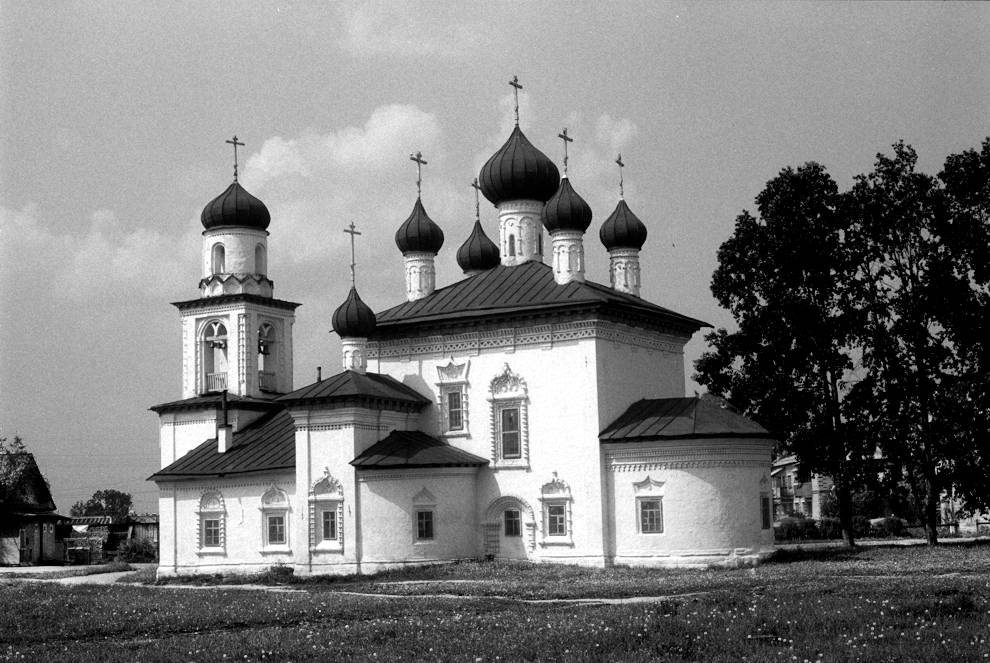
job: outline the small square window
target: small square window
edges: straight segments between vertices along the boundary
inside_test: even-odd
[[[564,504],[550,504],[546,506],[547,532],[547,536],[567,536],[566,507]]]
[[[321,540],[326,541],[335,541],[338,537],[337,514],[335,509],[331,510],[325,510],[321,512]]]
[[[269,515],[267,518],[267,534],[268,538],[267,543],[270,545],[284,545],[286,542],[285,519],[284,515]]]
[[[663,525],[662,499],[658,497],[638,499],[640,532],[643,533],[663,533]]]
[[[220,519],[209,518],[203,520],[203,547],[219,547],[221,544],[220,529]]]
[[[434,537],[434,511],[422,510],[416,512],[417,540],[432,540]]]
[[[520,510],[510,509],[504,512],[504,526],[505,536],[522,537],[521,518]]]

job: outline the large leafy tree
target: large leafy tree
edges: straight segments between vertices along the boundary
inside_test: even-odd
[[[925,526],[927,541],[936,544],[940,497],[954,482],[955,465],[972,461],[976,409],[969,401],[977,391],[973,378],[974,324],[985,327],[985,319],[978,321],[981,291],[977,283],[978,255],[982,250],[970,245],[980,237],[980,224],[952,203],[953,192],[940,186],[938,180],[916,170],[917,154],[902,142],[895,144],[893,156],[878,155],[873,172],[858,177],[848,198],[845,211],[853,220],[848,237],[851,251],[859,265],[856,281],[867,318],[857,337],[863,348],[864,375],[848,395],[859,425],[877,440],[886,458],[902,470]],[[967,167],[951,160],[946,176],[965,206],[964,187],[957,187],[960,167]]]
[[[132,496],[128,493],[113,489],[97,490],[87,502],[78,501],[70,508],[70,516],[88,516],[103,515],[110,516],[115,522],[126,518],[132,508]]]
[[[836,184],[820,164],[808,163],[798,169],[786,168],[756,197],[759,219],[745,211],[737,217],[733,235],[720,247],[711,289],[719,303],[733,314],[738,330],[717,329],[706,337],[712,348],[697,361],[695,378],[713,394],[724,396],[779,437],[785,450],[796,454],[806,470],[830,475],[835,483],[844,541],[853,546],[851,493],[864,471],[864,458],[873,455],[859,428],[850,424],[843,411],[844,384],[855,364],[854,338],[862,310],[849,303],[855,299],[852,277],[856,268],[845,246],[847,218],[838,212],[840,200]]]

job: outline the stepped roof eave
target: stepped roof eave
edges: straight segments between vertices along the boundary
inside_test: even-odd
[[[589,281],[559,285],[554,281],[552,269],[543,263],[532,261],[518,266],[500,266],[468,277],[436,291],[427,297],[411,302],[405,302],[377,314],[377,328],[372,340],[419,325],[442,326],[447,323],[482,322],[497,318],[593,311],[651,318],[659,323],[692,332],[703,327],[712,327],[709,323],[680,314],[629,294],[618,292],[609,287]]]
[[[182,311],[228,304],[241,303],[251,303],[293,311],[302,304],[298,303],[250,293],[233,293],[206,297],[203,297],[170,303],[181,311]]]
[[[215,409],[221,407],[222,393],[212,393],[154,405],[147,409],[160,414],[166,412],[205,409]],[[281,409],[279,405],[272,400],[241,396],[228,393],[228,408],[235,409],[262,411]]]

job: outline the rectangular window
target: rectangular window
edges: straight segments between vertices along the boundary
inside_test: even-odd
[[[566,507],[562,504],[551,504],[546,506],[547,530],[548,536],[567,536]]]
[[[322,521],[321,538],[325,541],[337,540],[337,515],[336,510],[323,510],[321,519]]]
[[[503,408],[500,415],[502,456],[504,458],[520,458],[521,454],[520,437],[519,408]]]
[[[267,517],[268,533],[268,539],[267,543],[270,545],[280,545],[286,543],[285,518],[283,515],[271,515]]]
[[[432,540],[434,537],[434,516],[433,511],[424,511],[416,511],[417,536],[417,540]]]
[[[521,536],[521,515],[519,511],[514,509],[509,509],[504,512],[504,526],[505,536]]]
[[[446,398],[448,426],[448,430],[453,431],[458,431],[463,429],[463,414],[462,395],[460,391],[451,391],[446,394]]]
[[[220,538],[220,519],[203,519],[203,547],[218,547],[221,545]]]
[[[639,520],[641,533],[663,533],[662,498],[639,499]]]
[[[771,498],[768,496],[761,496],[761,505],[762,529],[767,530],[772,528],[772,513]]]

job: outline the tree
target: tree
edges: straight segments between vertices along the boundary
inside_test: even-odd
[[[26,458],[24,455],[26,451],[22,439],[15,435],[12,440],[0,435],[0,504],[6,503],[16,491],[18,480],[24,467]]]
[[[78,501],[70,508],[70,516],[92,516],[101,515],[110,516],[114,522],[125,519],[132,508],[132,498],[130,494],[113,489],[97,490],[87,502]]]
[[[843,537],[848,545],[854,545],[851,494],[872,451],[859,429],[849,425],[844,414],[843,382],[855,365],[854,333],[861,314],[852,304],[851,277],[855,270],[845,246],[846,218],[837,212],[839,197],[836,185],[821,164],[808,163],[796,170],[786,167],[756,198],[759,220],[745,211],[736,219],[734,234],[718,249],[718,267],[712,279],[712,291],[719,303],[731,312],[739,329],[733,333],[721,328],[705,337],[712,348],[697,361],[695,379],[714,394],[723,396],[783,440],[783,449],[796,454],[806,471],[828,474],[835,483]]]
[[[976,411],[967,400],[973,396],[973,338],[971,325],[987,323],[974,320],[974,312],[980,311],[980,291],[974,280],[985,266],[978,264],[981,250],[970,246],[980,227],[967,216],[953,213],[952,195],[930,176],[916,171],[917,154],[901,141],[893,146],[894,156],[878,155],[872,173],[858,177],[847,199],[846,212],[852,219],[848,243],[859,267],[856,280],[866,320],[857,337],[863,348],[864,377],[852,389],[848,399],[857,415],[856,423],[879,443],[886,458],[900,467],[925,526],[927,542],[937,544],[938,507],[943,491],[952,485],[954,468],[959,458],[968,463],[977,450],[972,443]]]

